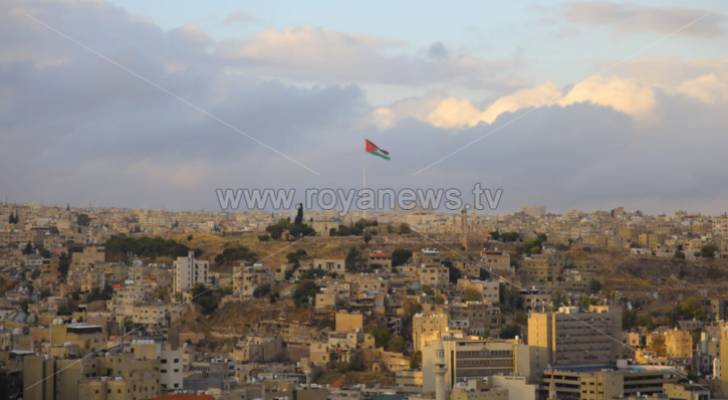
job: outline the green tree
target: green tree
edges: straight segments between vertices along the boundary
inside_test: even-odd
[[[674,307],[671,313],[674,322],[683,319],[690,319],[703,320],[706,316],[704,300],[702,298],[695,296],[691,296],[680,302]]]
[[[628,330],[634,328],[638,326],[638,315],[637,311],[633,310],[625,310],[622,314],[622,326],[624,330]]]
[[[446,260],[442,262],[443,267],[444,266],[448,269],[449,275],[449,282],[452,283],[457,283],[457,282],[462,276],[462,272],[454,266],[453,262],[450,260]]]
[[[596,294],[600,292],[601,291],[603,287],[601,282],[595,279],[591,279],[589,283],[589,290],[592,294]]]
[[[68,273],[70,266],[70,259],[67,254],[66,252],[62,252],[59,257],[59,272],[61,276],[65,279]]]
[[[391,336],[389,329],[382,327],[376,327],[369,333],[374,337],[375,341],[375,346],[378,348],[387,348],[390,340]]]
[[[365,269],[365,261],[364,257],[357,247],[351,247],[348,252],[345,260],[345,264],[346,270],[352,272],[356,272],[361,271]]]
[[[412,252],[410,249],[402,248],[396,248],[392,253],[391,258],[393,267],[404,265],[412,258]]]
[[[718,250],[717,246],[711,243],[707,244],[702,247],[700,253],[701,257],[706,258],[711,258],[709,259],[715,258],[716,254],[717,254]]]
[[[271,285],[266,283],[266,284],[261,285],[256,288],[253,293],[254,298],[259,298],[264,297],[271,293],[272,290]]]
[[[315,230],[307,224],[302,223],[300,224],[296,224],[289,228],[289,232],[292,237],[297,238],[301,238],[307,236],[312,236],[315,234]]]
[[[79,213],[81,214],[78,214],[76,219],[77,225],[86,227],[90,225],[91,220],[89,216],[88,215],[84,213]]]
[[[501,329],[500,334],[500,338],[505,339],[511,339],[520,334],[520,327],[517,325],[506,325]]]
[[[479,273],[479,279],[482,280],[488,280],[491,278],[491,274],[490,273],[487,269],[483,268],[480,268]]]
[[[239,245],[241,246],[232,247],[224,249],[223,252],[215,257],[215,262],[218,264],[228,264],[239,261],[254,262],[258,260],[257,254],[245,246]]]
[[[213,313],[218,308],[219,302],[219,298],[215,292],[201,284],[197,284],[192,291],[193,301],[199,308],[201,312],[205,315],[209,315]]]
[[[520,234],[517,232],[501,232],[497,230],[490,233],[491,239],[493,240],[505,242],[515,242],[521,240]]]
[[[191,249],[190,248],[171,239],[164,239],[160,237],[144,237],[136,238],[123,235],[113,235],[105,244],[107,254],[117,255],[126,257],[128,254],[132,254],[143,257],[173,257],[186,256]]]
[[[64,304],[59,305],[57,311],[57,315],[62,316],[67,316],[72,315],[73,309],[71,305],[67,303],[62,303]]]
[[[421,368],[422,360],[422,352],[420,351],[415,351],[410,357],[410,368],[413,369],[419,369]]]
[[[366,367],[362,353],[358,349],[352,352],[347,368],[350,371],[365,371]]]
[[[300,267],[300,261],[307,256],[307,252],[303,249],[297,249],[296,251],[290,252],[286,255],[286,257],[289,263],[294,264],[295,268]]]
[[[480,301],[482,300],[482,296],[478,290],[473,288],[466,288],[463,292],[463,300],[467,302],[467,301],[474,302]]]
[[[395,352],[402,353],[404,352],[406,348],[406,344],[405,340],[402,336],[396,335],[390,338],[388,342],[387,349],[389,351]]]
[[[31,242],[29,240],[23,249],[22,252],[23,255],[30,255],[34,253],[34,248]]]
[[[310,280],[304,280],[299,282],[292,296],[295,304],[297,307],[301,307],[310,306],[313,302],[315,296],[319,289],[318,285],[314,281]]]
[[[296,216],[294,220],[294,225],[298,225],[302,224],[304,220],[304,216],[303,205],[302,203],[299,203],[297,207],[297,212]]]
[[[282,238],[283,232],[287,231],[291,226],[290,222],[288,218],[281,218],[277,222],[266,227],[266,230],[272,239],[279,240]]]

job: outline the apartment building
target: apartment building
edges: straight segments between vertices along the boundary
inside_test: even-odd
[[[503,250],[495,249],[483,249],[481,252],[481,261],[485,264],[486,268],[493,272],[500,273],[507,273],[511,271],[511,262],[510,255],[507,251]]]
[[[423,393],[434,391],[435,373],[438,348],[444,349],[444,359],[446,372],[445,377],[446,387],[451,390],[456,383],[474,379],[480,379],[496,375],[512,375],[517,369],[516,362],[518,349],[525,346],[512,340],[494,339],[483,339],[468,337],[445,336],[440,339],[428,342],[422,349]]]
[[[448,306],[449,322],[449,328],[462,330],[464,334],[474,336],[486,336],[497,337],[499,333],[502,322],[500,308],[498,305],[480,301],[482,302],[473,302],[453,303]]]
[[[561,400],[609,400],[634,396],[656,395],[664,392],[663,384],[671,382],[674,378],[669,369],[642,369],[638,368],[614,369],[605,369],[601,367],[576,367],[565,369],[548,369],[544,371],[542,382],[540,389],[543,396],[549,395]]]
[[[428,314],[418,313],[413,316],[412,323],[412,335],[414,351],[421,351],[427,341],[438,338],[447,332],[449,319],[447,313],[430,313]]]
[[[446,289],[449,285],[449,272],[448,268],[441,264],[437,263],[431,264],[423,264],[420,266],[419,275],[420,283],[423,287],[426,286],[434,288]]]
[[[607,364],[615,362],[621,355],[623,350],[621,342],[622,333],[621,328],[621,311],[618,307],[598,306],[591,306],[589,310],[583,312],[575,307],[560,307],[557,312],[534,312],[529,315],[528,324],[528,346],[543,350],[546,357],[545,363],[554,366],[596,364]]]
[[[273,272],[262,264],[258,263],[252,265],[240,265],[234,266],[232,276],[233,292],[243,298],[249,298],[253,297],[257,289],[258,289],[265,285],[271,285],[274,281],[274,276]]]
[[[208,285],[210,281],[209,272],[209,261],[196,259],[194,252],[190,251],[186,257],[178,257],[174,263],[175,272],[174,279],[174,293],[180,293],[191,288],[198,284]]]

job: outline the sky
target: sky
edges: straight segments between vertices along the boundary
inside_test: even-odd
[[[466,193],[477,181],[487,187],[504,189],[499,211],[511,211],[527,205],[544,205],[551,211],[608,209],[619,206],[650,212],[682,210],[716,213],[728,212],[728,172],[723,163],[728,137],[728,5],[723,1],[552,1],[482,2],[386,1],[346,2],[135,0],[28,1],[8,0],[0,20],[0,196],[14,202],[179,209],[216,209],[215,188],[347,188],[361,186],[364,167],[369,187],[460,188]],[[392,154],[392,161],[365,158],[362,139],[369,138]]]

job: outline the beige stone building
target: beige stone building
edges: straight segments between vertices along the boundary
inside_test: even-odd
[[[666,370],[597,369],[576,369],[572,370],[566,369],[547,369],[544,374],[541,388],[543,392],[547,392],[559,399],[600,400],[610,400],[639,395],[657,395],[663,393],[663,383],[670,382],[673,378]]]
[[[475,380],[475,379],[455,385],[450,394],[450,400],[509,400],[508,389],[496,387],[487,380]]]
[[[363,328],[363,315],[360,313],[337,312],[335,316],[335,328],[336,332],[346,332],[362,330]]]
[[[666,357],[672,359],[692,359],[693,353],[693,344],[691,332],[684,330],[669,330],[664,332],[664,340]]]
[[[414,351],[421,351],[427,341],[439,338],[447,332],[449,319],[447,313],[430,313],[426,314],[418,313],[413,316],[412,323],[412,335]]]
[[[419,275],[420,283],[423,287],[426,286],[434,288],[446,289],[449,285],[449,269],[441,264],[434,263],[432,264],[421,264],[419,271]]]
[[[232,280],[233,292],[244,298],[250,298],[254,296],[256,289],[257,289],[265,285],[272,285],[274,281],[274,276],[273,272],[262,264],[257,263],[253,265],[238,265],[233,267]]]
[[[581,312],[575,307],[562,307],[556,312],[539,312],[531,313],[528,320],[528,346],[543,350],[547,359],[541,361],[553,366],[590,364],[607,364],[615,362],[621,356],[623,349],[621,342],[622,333],[621,328],[621,310],[615,307],[597,306],[592,306],[588,312]]]
[[[493,249],[489,250],[484,248],[481,252],[481,259],[484,263],[487,268],[492,271],[498,273],[507,273],[511,271],[511,262],[510,255],[507,251],[503,250]]]

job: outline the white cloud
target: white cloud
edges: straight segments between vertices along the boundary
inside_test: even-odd
[[[720,79],[716,74],[706,74],[684,82],[678,86],[677,91],[699,101],[708,104],[714,105],[719,103],[728,102],[728,81],[724,79]]]
[[[506,112],[514,112],[522,108],[547,106],[558,101],[561,96],[560,90],[551,82],[547,82],[534,88],[520,90],[510,95],[501,97],[494,102],[483,112],[481,120],[488,123],[494,122],[498,116]]]
[[[599,76],[595,76],[587,79],[576,84],[559,102],[560,105],[568,105],[583,102],[588,102],[599,105],[610,107],[616,110],[635,117],[647,117],[655,105],[655,96],[652,88],[647,87],[619,78],[607,78]]]
[[[427,116],[426,121],[432,125],[438,127],[445,128],[465,126],[474,126],[481,122],[481,112],[469,99],[460,99],[453,97],[448,97],[440,102],[431,113]]]
[[[388,107],[382,107],[377,110],[380,119],[385,116],[388,123],[379,126],[390,126],[398,120],[407,117],[419,119],[439,128],[455,128],[459,129],[475,126],[482,123],[491,124],[500,116],[509,112],[516,112],[523,109],[558,105],[563,107],[579,103],[588,103],[608,107],[642,121],[652,121],[657,103],[657,90],[685,96],[709,105],[728,101],[728,75],[706,74],[689,79],[668,84],[664,79],[652,84],[642,81],[613,76],[609,77],[593,76],[576,83],[568,92],[562,93],[551,81],[532,88],[519,90],[511,94],[499,97],[481,109],[469,99],[447,96],[443,97],[412,99],[407,103],[419,105],[419,113],[414,113],[401,107],[401,102]]]

